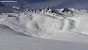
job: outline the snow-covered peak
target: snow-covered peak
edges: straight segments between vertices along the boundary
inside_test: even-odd
[[[23,7],[19,6],[12,6],[12,8],[21,9],[23,9]]]
[[[62,31],[66,32],[64,31],[71,31],[75,32],[72,30],[76,30],[74,31],[78,30],[80,33],[80,29],[79,28],[83,27],[83,23],[82,25],[81,22],[85,22],[87,21],[87,14],[88,14],[87,10],[79,10],[71,8],[54,9],[48,7],[42,8],[44,9],[35,10],[29,9],[25,9],[19,6],[4,6],[6,7],[1,7],[0,10],[0,24],[6,25],[7,26],[11,28],[12,30],[23,33],[27,35],[29,35],[35,37],[44,37],[44,38],[49,36],[53,36],[55,33],[55,35],[60,32]],[[82,32],[86,34],[88,31],[85,30],[86,27],[84,27],[82,31],[81,29]],[[87,24],[85,23],[84,24],[87,26]],[[81,27],[78,26],[81,25]]]
[[[47,6],[43,8],[42,11],[44,13],[55,13],[55,11],[51,8],[50,8]]]
[[[57,14],[61,15],[59,14],[66,15],[73,15],[75,13],[81,13],[79,12],[83,13],[81,12],[87,12],[87,10],[80,10],[72,8],[67,8],[57,9],[53,9],[47,6],[42,9],[33,10],[31,9],[26,9],[21,6],[15,6],[7,5],[0,3],[0,8],[1,6],[0,11],[1,9],[0,13],[13,13],[11,12],[16,13],[14,12],[19,13],[19,12],[32,13],[39,13],[48,14],[46,13],[51,14]]]
[[[23,11],[24,10],[23,7],[19,6],[15,6],[7,5],[0,3],[0,13],[13,13],[17,12],[15,13]]]
[[[53,9],[48,7],[42,8],[44,9],[39,9],[35,10],[22,8],[21,6],[15,6],[0,4],[0,50],[88,50],[88,10],[80,10],[72,8],[67,8],[57,9]],[[51,39],[53,40],[48,40]],[[33,38],[34,37],[36,38]],[[44,38],[46,39],[43,39]]]

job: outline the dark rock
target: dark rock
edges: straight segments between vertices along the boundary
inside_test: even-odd
[[[0,7],[5,7],[5,5],[1,3],[0,2]]]
[[[67,8],[63,8],[62,12],[68,12],[70,10]]]

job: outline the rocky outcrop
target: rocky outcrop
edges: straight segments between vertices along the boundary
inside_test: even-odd
[[[5,7],[5,5],[1,3],[0,2],[0,7]]]

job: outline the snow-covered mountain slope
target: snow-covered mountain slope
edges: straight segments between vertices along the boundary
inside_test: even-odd
[[[5,6],[0,6],[0,41],[1,45],[0,43],[1,48],[0,48],[1,50],[5,50],[6,48],[7,46],[8,50],[9,50],[8,44],[10,44],[11,48],[20,49],[27,50],[30,48],[27,46],[34,47],[30,49],[34,50],[37,48],[38,50],[50,50],[50,48],[48,48],[46,47],[47,45],[50,46],[51,48],[51,50],[58,50],[56,49],[65,50],[67,47],[67,50],[73,50],[71,49],[75,48],[75,50],[88,50],[87,46],[88,42],[88,25],[87,23],[88,19],[87,15],[88,17],[88,10],[79,10],[71,8],[56,9],[52,9],[48,7],[46,7],[40,10],[25,9],[19,6],[9,6],[3,5]],[[43,42],[41,38],[50,39],[52,39],[52,41],[48,40],[47,42],[47,40],[43,40]],[[39,45],[38,49],[37,46],[34,46],[35,44]],[[30,46],[32,43],[32,42],[34,43],[33,46]],[[21,41],[20,45],[17,44]],[[40,43],[45,43],[43,44],[38,44]],[[57,46],[61,47],[59,48],[55,46]],[[33,37],[37,37],[38,38],[33,38]],[[43,47],[40,47],[41,46],[43,45]],[[67,46],[65,49],[66,44]],[[44,45],[45,47],[45,49],[44,49]],[[16,45],[14,46],[11,45]],[[21,46],[19,47],[16,46]],[[54,48],[51,47],[53,47],[54,45]],[[7,44],[6,42],[7,40]],[[64,42],[64,46],[63,44]],[[5,45],[5,49],[4,48]],[[23,48],[21,47],[25,47]],[[35,49],[33,48],[35,47]],[[6,39],[3,39],[4,38]],[[28,40],[25,40],[26,39]],[[37,42],[38,41],[40,42]],[[56,42],[53,42],[54,41]],[[60,42],[61,41],[63,42]],[[49,42],[49,45],[48,44]],[[82,46],[79,46],[80,45]],[[84,46],[86,47],[83,47]],[[78,48],[79,47],[81,48]]]
[[[80,38],[78,36],[82,37],[87,38],[87,37],[83,35],[88,33],[87,28],[88,30],[87,26],[88,28],[87,22],[88,16],[87,18],[88,13],[87,15],[87,10],[81,10],[69,9],[65,9],[67,8],[61,9],[53,10],[48,7],[46,7],[39,12],[35,12],[38,10],[31,11],[31,12],[28,10],[27,9],[21,10],[17,12],[14,11],[18,11],[13,9],[15,8],[11,7],[11,9],[9,9],[5,7],[1,7],[0,9],[2,10],[1,14],[0,15],[0,24],[3,25],[7,26],[11,29],[15,31],[23,33],[30,36],[37,37],[41,37],[43,38],[52,37],[52,39],[55,34],[55,36],[56,37],[56,35],[58,35],[57,37],[61,37],[60,36],[63,37],[64,35],[65,34],[66,34],[65,36],[67,36],[67,39],[71,38],[73,36],[72,40],[75,39],[77,39],[79,41],[78,39]],[[7,12],[11,10],[12,8],[14,12],[12,13]],[[8,11],[4,12],[4,10],[5,9],[5,10],[8,9]],[[53,38],[55,39],[59,39],[59,38]],[[3,9],[1,8],[5,8],[4,9]],[[66,33],[63,32],[68,32]],[[65,33],[63,34],[61,33]],[[62,36],[60,35],[62,34]],[[72,35],[69,35],[70,34]]]
[[[15,31],[11,29],[7,26],[3,25],[0,25],[0,50],[88,50],[88,43],[82,43],[72,42],[57,40],[59,41],[53,40],[49,40],[47,39],[48,40],[39,38],[34,38],[30,36],[28,36],[22,33],[18,32]]]
[[[44,39],[34,38],[26,36],[20,36],[22,35],[18,36],[20,35],[14,35],[16,32],[11,31],[11,32],[8,31],[10,31],[9,28],[7,31],[5,29],[4,31],[2,30],[3,31],[2,36],[0,32],[0,50],[88,50],[88,43],[77,43],[73,42],[61,41],[57,40],[59,41],[52,40],[48,40]],[[12,34],[8,34],[10,33],[11,33]],[[0,31],[1,33],[1,29]],[[6,33],[4,32],[8,32]]]

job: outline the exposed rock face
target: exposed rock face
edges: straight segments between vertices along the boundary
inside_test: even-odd
[[[70,10],[67,8],[63,8],[62,12],[68,12]]]
[[[0,2],[0,7],[5,7],[5,5],[4,5],[1,3]]]
[[[46,6],[45,9],[44,7],[42,11],[51,13],[55,13],[55,11],[53,9]]]

